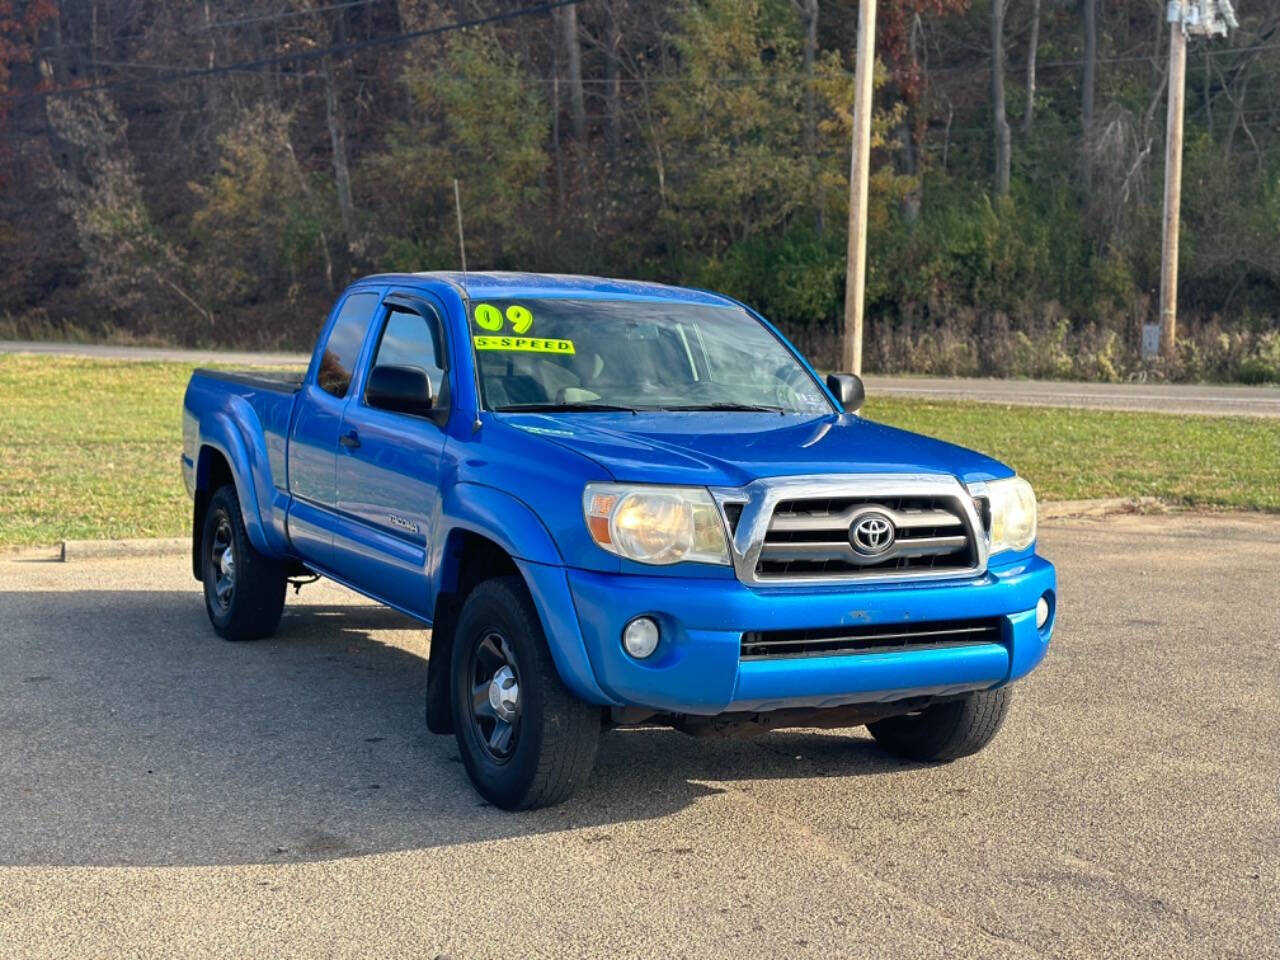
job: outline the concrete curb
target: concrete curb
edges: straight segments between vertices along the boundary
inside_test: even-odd
[[[32,561],[59,562],[61,558],[61,545],[55,546],[25,546],[19,547],[13,546],[0,548],[0,562],[13,561]]]
[[[1097,517],[1120,513],[1159,513],[1166,512],[1170,509],[1169,505],[1154,497],[1138,497],[1134,498],[1107,498],[1042,502],[1038,504],[1038,517],[1040,521],[1078,518]]]
[[[187,538],[158,538],[154,539],[93,540],[64,540],[61,544],[59,560],[69,562],[94,559],[107,559],[139,557],[177,556],[190,552],[192,542]]]

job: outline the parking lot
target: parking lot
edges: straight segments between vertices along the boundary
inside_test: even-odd
[[[1041,550],[1059,564],[1061,616],[1049,660],[1024,683],[1004,732],[984,754],[946,766],[917,766],[885,757],[864,732],[787,731],[748,741],[696,740],[656,728],[607,734],[591,785],[565,806],[514,816],[484,806],[469,785],[452,739],[429,736],[422,721],[428,635],[411,622],[332,585],[312,585],[290,599],[279,637],[259,644],[229,645],[213,637],[185,557],[58,563],[0,558],[0,958],[97,956],[652,957],[1280,957],[1280,518],[1243,515],[1165,515],[1047,523]]]

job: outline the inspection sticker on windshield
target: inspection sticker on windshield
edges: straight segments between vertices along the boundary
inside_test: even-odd
[[[546,353],[564,355],[575,355],[574,341],[562,339],[536,338],[509,336],[482,336],[476,335],[474,339],[475,350]]]

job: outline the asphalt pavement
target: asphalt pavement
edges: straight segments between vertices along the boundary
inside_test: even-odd
[[[842,957],[1280,957],[1280,566],[1280,518],[1242,515],[1111,517],[1045,525],[1042,548],[1060,567],[1061,621],[1047,662],[1020,685],[1006,728],[983,754],[945,766],[923,766],[887,758],[863,732],[782,731],[748,741],[696,740],[656,728],[606,734],[594,777],[579,797],[558,808],[513,816],[485,806],[469,786],[452,739],[428,735],[421,719],[428,635],[409,621],[328,584],[292,596],[277,639],[234,645],[213,637],[185,558],[71,562],[0,561],[0,957],[318,957],[587,958]]]
[[[869,396],[892,395],[932,399],[960,399],[986,403],[1186,414],[1238,415],[1280,417],[1280,386],[1139,383],[1113,384],[1055,381],[942,378],[868,375],[865,380]],[[0,353],[25,353],[94,356],[103,358],[253,366],[306,365],[310,356],[296,353],[237,352],[16,341],[0,341]]]
[[[1200,414],[1280,417],[1280,386],[1257,386],[1205,384],[1129,383],[1122,384],[1006,379],[901,377],[883,377],[871,375],[865,378],[868,395],[896,395],[945,400],[961,399],[989,403],[1127,411],[1162,412],[1172,414]]]
[[[50,342],[0,340],[0,353],[20,353],[44,355],[79,356],[138,361],[165,361],[198,364],[220,364],[254,366],[306,365],[311,357],[307,354],[284,352],[254,351],[230,351]]]

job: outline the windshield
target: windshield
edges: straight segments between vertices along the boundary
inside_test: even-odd
[[[484,404],[494,411],[707,410],[759,410],[783,413],[827,414],[835,411],[817,383],[784,345],[764,326],[740,308],[669,302],[607,301],[564,299],[494,299],[472,303],[470,325]]]

